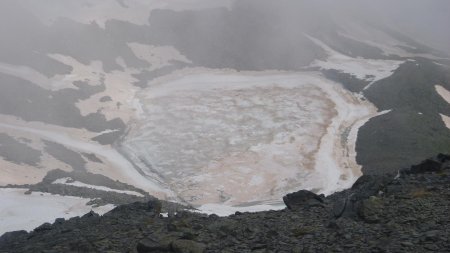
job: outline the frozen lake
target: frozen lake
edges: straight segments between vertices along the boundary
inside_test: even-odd
[[[360,175],[360,169],[355,161],[354,146],[358,129],[367,119],[375,114],[375,107],[343,89],[340,85],[322,77],[318,73],[256,72],[214,71],[197,69],[178,72],[155,83],[140,95],[145,116],[135,123],[123,144],[124,150],[132,159],[150,174],[157,174],[181,199],[193,205],[216,204],[236,205],[255,202],[260,203],[278,201],[287,193],[301,189],[307,189],[326,194],[349,187]]]

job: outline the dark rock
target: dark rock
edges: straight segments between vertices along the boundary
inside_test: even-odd
[[[105,96],[101,97],[99,101],[102,102],[108,102],[112,101],[112,98],[109,96]]]
[[[176,241],[172,242],[172,250],[177,253],[201,253],[205,252],[206,248],[206,246],[204,244],[189,240],[174,240]]]
[[[424,233],[425,239],[428,241],[437,241],[438,239],[438,237],[440,233],[440,231],[436,230],[430,230],[432,231],[428,231]]]
[[[376,223],[380,221],[379,215],[380,216],[381,215],[383,211],[383,207],[384,207],[381,199],[373,196],[368,199],[362,201],[361,205],[359,207],[358,213],[361,218],[365,221],[369,223]]]
[[[335,201],[333,207],[333,213],[335,218],[346,217],[356,218],[360,209],[363,204],[363,201],[373,196],[377,196],[381,193],[387,192],[388,185],[393,182],[395,176],[389,175],[378,176],[370,175],[362,175],[354,184],[351,189],[352,193],[345,198]]]
[[[63,218],[59,218],[55,219],[55,220],[54,224],[61,224],[65,222],[65,219]]]
[[[11,242],[9,241],[13,241],[18,238],[22,236],[26,236],[28,233],[26,231],[22,230],[18,231],[16,231],[4,233],[1,237],[0,235],[0,244],[5,244]]]
[[[99,214],[98,214],[91,210],[91,211],[82,216],[82,218],[94,218],[99,217]]]
[[[51,230],[52,229],[52,225],[49,223],[45,223],[40,226],[34,229],[34,232],[40,232],[48,230]]]
[[[311,192],[306,190],[300,190],[300,191],[293,193],[288,194],[282,198],[284,202],[288,208],[288,209],[295,210],[305,206],[307,207],[311,205],[318,203],[316,202],[323,203],[323,199],[319,196],[314,193]]]
[[[336,221],[335,220],[331,220],[327,225],[327,228],[334,229],[338,229],[340,228]]]
[[[161,201],[157,200],[152,200],[148,202],[147,201],[147,205],[148,211],[149,211],[153,212],[158,215],[160,214],[162,209],[162,205]]]
[[[438,161],[430,159],[428,159],[423,162],[417,165],[412,166],[410,170],[410,173],[416,174],[420,173],[431,172],[437,172],[442,170],[442,163]]]
[[[136,247],[137,252],[140,253],[155,252],[159,252],[170,251],[171,247],[171,241],[167,240],[157,240],[152,238],[148,238],[140,241],[138,243]]]
[[[404,241],[406,242],[401,242],[401,245],[407,247],[412,247],[415,245],[413,243],[409,241]]]
[[[335,218],[337,218],[341,217],[344,213],[345,212],[348,198],[343,198],[345,199],[338,200],[334,202],[333,207],[333,214]]]
[[[450,155],[442,154],[437,154],[439,155],[435,158],[441,163],[444,163],[450,161]]]

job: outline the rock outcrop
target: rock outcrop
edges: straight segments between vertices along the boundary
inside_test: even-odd
[[[0,237],[0,252],[194,252],[378,252],[450,252],[450,217],[447,210],[450,205],[450,156],[440,155],[410,168],[401,170],[397,175],[363,176],[350,189],[324,197],[305,191],[301,191],[287,195],[283,198],[288,208],[280,211],[271,211],[255,213],[237,213],[228,217],[221,217],[184,211],[166,218],[160,215],[160,204],[156,201],[120,206],[101,217],[93,213],[67,220],[58,219],[52,224],[45,224],[28,233],[24,231],[7,233]]]

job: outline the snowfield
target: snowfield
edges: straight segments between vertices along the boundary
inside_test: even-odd
[[[18,230],[25,230],[29,231],[46,222],[54,223],[55,218],[69,218],[86,214],[91,210],[101,215],[113,209],[114,205],[107,205],[98,207],[94,207],[86,205],[90,200],[81,198],[48,194],[46,193],[33,192],[33,193],[25,196],[26,189],[12,189],[4,188],[0,190],[1,207],[0,210],[0,235],[6,232]]]

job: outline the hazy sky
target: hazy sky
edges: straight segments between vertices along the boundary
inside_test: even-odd
[[[373,17],[381,22],[386,22],[398,28],[403,32],[416,39],[438,49],[445,50],[450,53],[450,0],[375,0],[348,0],[347,2],[358,6],[363,9],[365,13],[373,14]],[[334,1],[341,3],[347,1]]]

